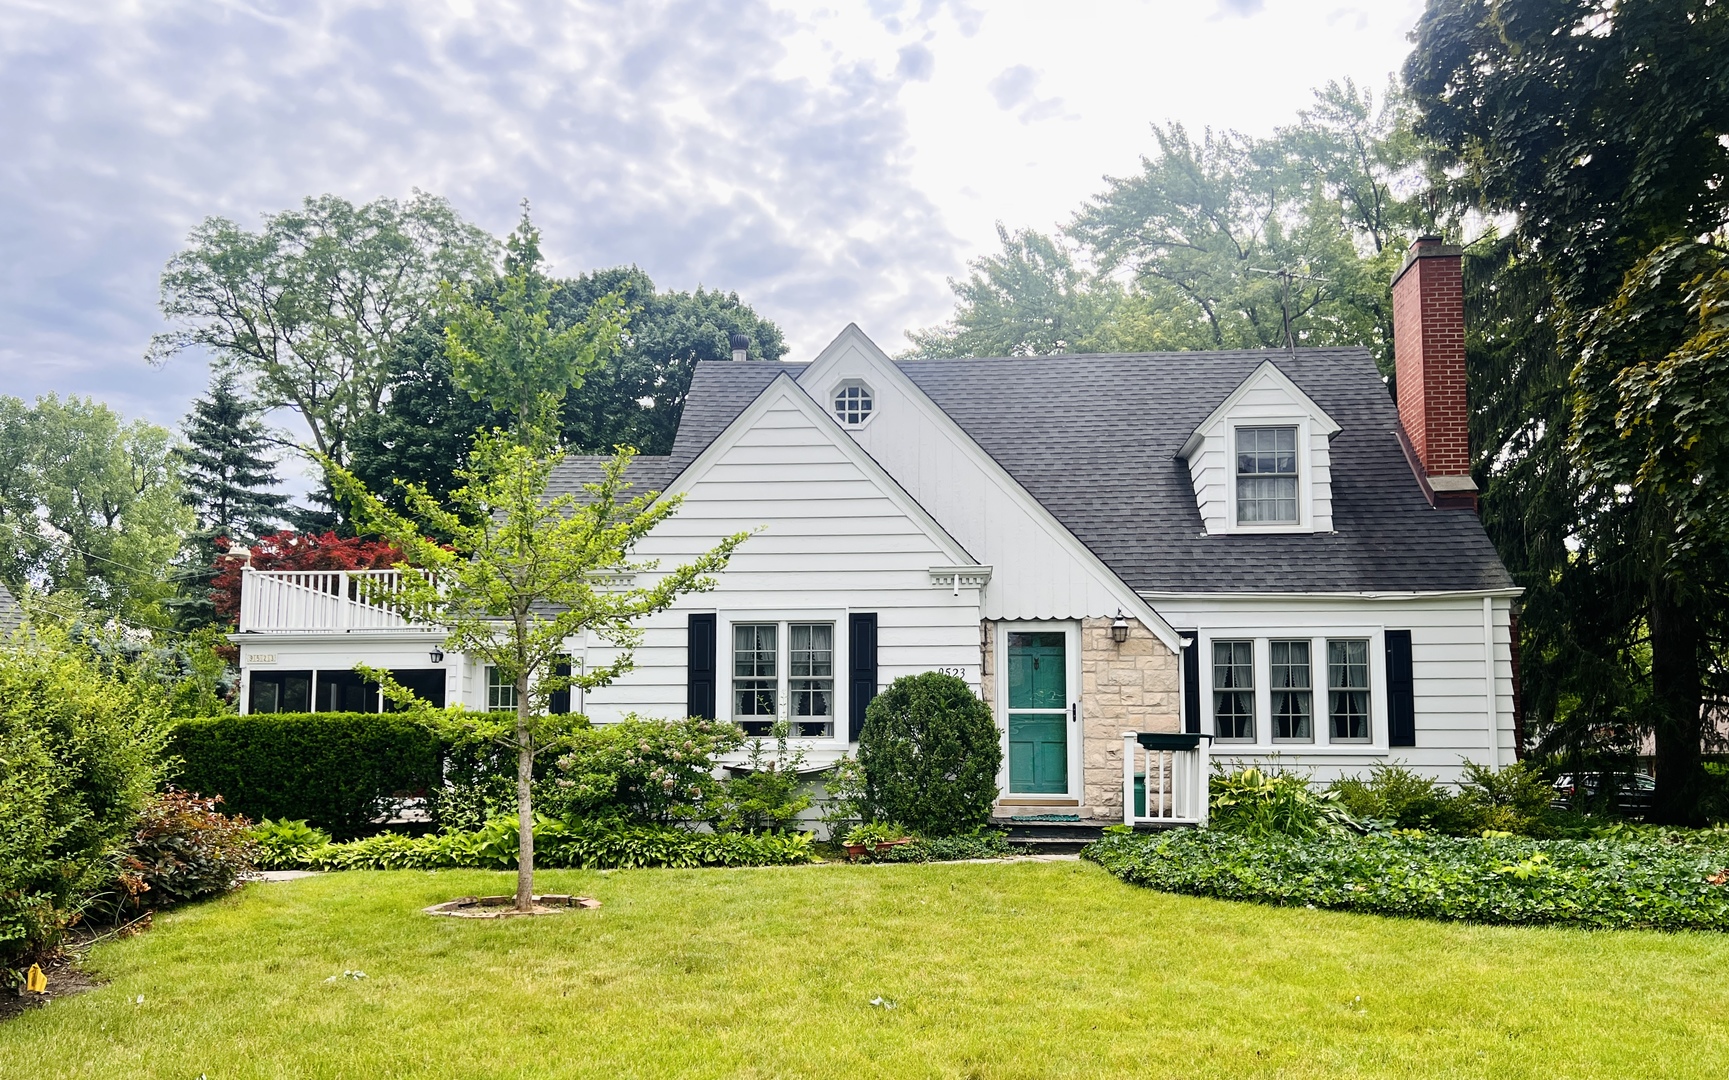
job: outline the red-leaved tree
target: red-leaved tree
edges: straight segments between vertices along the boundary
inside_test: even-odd
[[[256,570],[354,570],[387,569],[404,560],[403,553],[392,544],[377,540],[338,537],[332,532],[315,535],[281,531],[260,538],[250,549],[252,568]],[[216,545],[225,552],[217,557],[218,574],[212,584],[212,596],[218,617],[232,625],[237,622],[240,606],[242,560],[236,558],[226,538],[219,538]]]

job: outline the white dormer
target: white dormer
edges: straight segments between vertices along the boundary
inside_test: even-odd
[[[1192,433],[1179,453],[1189,467],[1201,517],[1209,534],[1307,533],[1332,531],[1329,439],[1341,428],[1270,360],[1262,363]]]

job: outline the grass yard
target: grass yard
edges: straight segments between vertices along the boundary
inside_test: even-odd
[[[91,962],[109,984],[0,1025],[0,1075],[35,1078],[460,1077],[860,1076],[1051,1077],[1721,1077],[1729,1054],[1729,936],[1477,927],[1245,905],[1165,895],[1124,885],[1088,863],[1014,863],[677,871],[545,872],[542,888],[598,896],[604,908],[531,920],[476,922],[425,917],[420,907],[466,893],[508,891],[509,874],[457,871],[334,874],[291,883],[250,886],[235,896],[165,914],[149,934],[99,947]]]

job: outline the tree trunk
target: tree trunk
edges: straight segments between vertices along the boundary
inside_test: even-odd
[[[1658,823],[1691,827],[1703,824],[1703,799],[1707,779],[1702,762],[1702,676],[1700,658],[1701,632],[1697,614],[1663,582],[1655,587],[1650,612],[1650,636],[1652,652],[1652,703],[1654,711],[1656,787],[1652,816]]]
[[[517,714],[516,737],[518,751],[517,774],[517,798],[519,833],[519,860],[515,904],[517,911],[527,912],[533,909],[534,846],[533,827],[532,786],[533,751],[528,715],[529,701],[525,675],[517,681]]]

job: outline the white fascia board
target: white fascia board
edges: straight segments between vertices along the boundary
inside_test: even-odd
[[[1211,414],[1197,426],[1182,446],[1178,456],[1186,461],[1200,445],[1206,435],[1232,412],[1240,400],[1263,381],[1270,381],[1293,399],[1311,418],[1315,426],[1314,430],[1330,438],[1341,430],[1340,426],[1269,359],[1261,363],[1256,370],[1243,380]]]
[[[1514,598],[1522,595],[1525,590],[1520,586],[1500,589],[1479,590],[1391,591],[1360,591],[1252,592],[1240,591],[1218,592],[1180,592],[1142,591],[1139,595],[1150,602],[1169,600],[1252,601],[1271,600],[1341,600],[1398,601],[1439,599]]]
[[[233,644],[271,644],[361,642],[390,644],[424,642],[430,639],[445,640],[448,632],[441,628],[376,630],[358,629],[342,631],[284,631],[229,633],[223,636]]]
[[[686,468],[664,486],[666,492],[685,492],[776,403],[786,402],[803,412],[849,460],[874,480],[892,502],[927,533],[956,565],[977,566],[979,562],[957,541],[825,411],[801,389],[788,372],[781,372]]]
[[[833,377],[833,369],[850,346],[855,346],[880,377],[898,384],[933,424],[940,428],[970,455],[981,470],[995,478],[1028,515],[1041,524],[1075,559],[1088,566],[1108,584],[1124,611],[1136,618],[1174,652],[1180,651],[1179,636],[1165,620],[1027,490],[899,368],[857,325],[850,322],[802,373],[797,383],[807,395]]]

